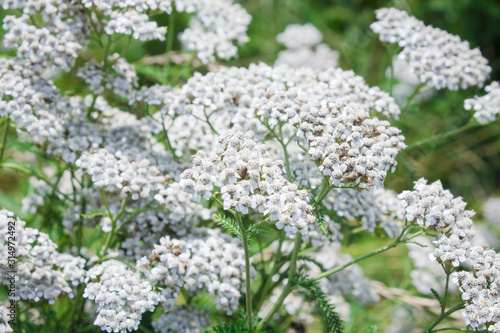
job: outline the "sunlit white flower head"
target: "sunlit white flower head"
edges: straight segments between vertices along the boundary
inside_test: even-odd
[[[154,311],[155,307],[159,302],[161,298],[159,294],[153,291],[152,286],[148,280],[143,278],[137,273],[133,271],[125,264],[119,261],[113,260],[108,260],[99,265],[93,267],[87,272],[86,277],[87,286],[85,288],[83,297],[93,301],[97,306],[97,316],[94,322],[95,326],[100,326],[103,331],[114,332],[131,332],[137,330],[142,318],[142,314],[147,311]]]
[[[157,320],[152,322],[152,325],[156,332],[163,333],[175,333],[179,332],[194,333],[200,333],[209,326],[209,312],[205,309],[201,309],[191,305],[182,305],[180,306],[175,306],[173,309],[166,313],[161,315]]]
[[[13,213],[4,209],[0,211],[0,230],[2,234],[0,265],[1,283],[7,285],[11,283],[8,279],[10,271],[16,271],[15,282],[17,292],[14,300],[32,300],[37,302],[44,298],[52,305],[62,294],[67,294],[71,299],[74,295],[74,288],[83,282],[85,273],[84,268],[86,261],[82,258],[63,253],[57,252],[57,245],[45,234],[36,229],[25,227],[25,221],[13,218]],[[16,260],[15,267],[11,267],[8,259],[12,252],[12,245],[15,249],[15,255]],[[14,226],[14,242],[9,235],[9,226]]]
[[[339,55],[337,51],[331,50],[327,44],[320,44],[322,40],[322,35],[311,23],[303,25],[293,24],[287,26],[284,32],[278,34],[276,38],[278,42],[286,46],[287,49],[279,52],[275,65],[281,65],[286,64],[293,68],[304,67],[311,68],[318,71],[326,70],[337,66]]]
[[[484,88],[487,94],[480,97],[476,96],[474,98],[466,99],[464,102],[464,108],[467,110],[474,110],[474,116],[478,122],[482,124],[490,121],[494,121],[496,117],[500,112],[500,86],[499,82],[495,81],[489,85]]]
[[[282,161],[273,161],[272,157],[266,150],[265,145],[254,142],[250,133],[246,134],[242,132],[230,130],[219,136],[216,150],[208,154],[202,151],[198,151],[193,160],[193,168],[185,170],[181,176],[180,185],[188,192],[194,194],[194,200],[207,199],[211,197],[215,187],[220,188],[221,197],[225,210],[233,209],[243,214],[248,214],[251,210],[268,215],[271,221],[275,221],[278,228],[294,234],[298,231],[307,232],[308,226],[314,222],[315,218],[312,212],[312,207],[308,204],[309,196],[305,190],[300,190],[283,177],[284,165]]]
[[[469,250],[471,246],[471,241],[474,236],[473,223],[471,219],[476,212],[465,210],[466,204],[461,197],[455,198],[449,190],[444,190],[440,181],[437,181],[431,184],[427,184],[427,180],[423,178],[415,182],[414,191],[404,191],[398,196],[401,200],[406,212],[406,217],[408,221],[415,221],[419,224],[440,233],[432,240],[436,248],[429,256],[431,260],[436,260],[440,263],[449,263],[456,267],[466,261]]]
[[[245,284],[245,266],[244,253],[239,240],[222,233],[218,230],[201,228],[195,230],[188,236],[180,240],[166,236],[160,239],[149,257],[142,258],[138,263],[142,270],[153,284],[159,283],[167,287],[168,295],[162,301],[163,305],[167,310],[172,307],[180,287],[193,294],[206,291],[215,296],[216,309],[222,309],[230,314],[236,310]]]
[[[488,62],[477,48],[471,49],[469,43],[460,39],[460,37],[450,34],[438,28],[427,26],[421,21],[409,15],[404,11],[393,8],[382,8],[376,11],[377,21],[371,24],[372,30],[380,35],[380,40],[392,43],[398,43],[403,49],[398,56],[408,62],[413,72],[419,77],[420,81],[430,87],[441,89],[447,88],[451,90],[465,89],[471,86],[482,86],[487,79],[491,71]]]
[[[309,23],[304,25],[296,24],[291,24],[287,26],[283,32],[277,35],[276,39],[279,43],[284,45],[287,49],[296,49],[306,47],[310,48],[316,45],[321,43],[323,37],[320,31],[313,25],[313,24]]]

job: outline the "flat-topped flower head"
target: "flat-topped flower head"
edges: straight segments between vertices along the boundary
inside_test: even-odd
[[[392,43],[397,43],[403,48],[399,56],[409,64],[413,73],[419,77],[420,81],[430,87],[441,89],[447,88],[451,90],[465,89],[471,86],[482,86],[489,76],[491,69],[487,60],[482,55],[479,49],[471,49],[469,43],[462,40],[458,37],[438,28],[427,26],[421,21],[411,16],[407,12],[393,8],[382,8],[376,11],[377,21],[371,24],[371,29],[380,35],[380,40]]]
[[[489,85],[485,87],[486,94],[480,97],[476,96],[474,98],[466,99],[464,102],[464,108],[467,110],[474,110],[474,117],[479,123],[483,124],[491,121],[495,121],[498,114],[500,114],[500,86],[499,82],[495,81]]]
[[[49,304],[54,304],[57,299],[65,294],[73,298],[76,287],[83,282],[85,275],[84,267],[86,263],[85,259],[57,251],[57,245],[50,239],[49,235],[36,229],[25,227],[26,223],[18,218],[14,218],[12,212],[2,209],[0,213],[0,230],[3,236],[0,242],[0,273],[3,277],[0,283],[9,286],[12,282],[8,280],[8,273],[13,271],[11,266],[12,260],[8,260],[9,257],[15,257],[16,262],[14,270],[18,272],[15,276],[16,292],[13,301],[27,300],[38,302],[42,299],[47,300]],[[14,236],[9,235],[13,226],[15,227]],[[14,253],[11,251],[14,246]]]
[[[431,260],[436,260],[440,263],[446,262],[450,263],[455,267],[466,261],[469,250],[471,246],[471,241],[475,234],[473,227],[472,216],[476,213],[473,211],[465,210],[466,204],[461,197],[455,198],[449,190],[444,190],[440,180],[428,185],[426,180],[423,178],[415,182],[414,191],[404,191],[398,196],[401,200],[406,213],[406,217],[408,221],[416,221],[418,224],[440,233],[432,240],[436,248],[429,256]]]
[[[230,314],[236,311],[245,283],[245,267],[244,252],[238,239],[222,233],[218,230],[200,228],[194,230],[191,234],[181,240],[164,236],[154,248],[149,257],[145,257],[138,261],[138,265],[153,284],[163,284],[171,295],[163,297],[162,304],[167,310],[172,307],[181,287],[188,292],[194,294],[206,291],[215,296],[216,309],[222,309]]]
[[[269,216],[271,221],[275,221],[278,229],[283,229],[294,234],[298,231],[305,233],[308,229],[308,225],[314,223],[315,218],[312,213],[312,207],[308,203],[308,195],[306,191],[300,190],[283,177],[285,167],[282,161],[273,161],[272,156],[267,152],[264,144],[259,144],[253,141],[251,133],[244,134],[240,131],[230,130],[221,134],[217,141],[216,150],[208,154],[199,150],[193,159],[193,167],[184,171],[181,177],[180,185],[186,191],[194,194],[194,200],[198,201],[202,198],[209,199],[217,186],[219,188],[224,210],[233,209],[243,214],[249,214],[250,210],[257,211]]]
[[[156,293],[148,280],[143,278],[137,273],[133,271],[125,264],[116,260],[108,260],[99,265],[92,267],[87,273],[86,277],[87,285],[84,291],[83,297],[93,301],[97,306],[97,314],[94,324],[101,327],[102,331],[115,332],[131,332],[137,330],[142,318],[142,314],[147,311],[153,311],[161,299],[160,294]]]

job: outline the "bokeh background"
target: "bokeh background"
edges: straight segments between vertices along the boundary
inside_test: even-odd
[[[377,85],[388,92],[390,81],[386,73],[397,47],[381,43],[368,26],[376,19],[374,11],[378,8],[391,6],[403,9],[425,22],[459,36],[470,43],[472,47],[479,47],[493,69],[491,80],[500,80],[500,0],[415,0],[411,1],[327,0],[243,0],[239,1],[253,17],[248,33],[251,40],[240,48],[240,57],[224,65],[244,66],[256,62],[274,63],[278,52],[284,48],[277,43],[275,37],[290,23],[313,23],[323,34],[325,43],[340,53],[340,68],[353,70],[371,85]],[[486,223],[481,214],[483,202],[490,196],[500,196],[500,120],[487,126],[473,127],[468,130],[436,140],[431,140],[418,148],[402,152],[397,171],[387,177],[386,186],[399,192],[412,187],[412,182],[424,176],[431,182],[440,179],[446,189],[450,189],[455,196],[462,196],[469,204],[468,208],[478,211],[475,222],[479,224]],[[463,108],[463,100],[485,93],[480,87],[465,90],[455,91],[444,90],[437,92],[431,100],[418,104],[411,104],[408,111],[392,123],[403,131],[408,145],[450,131],[467,123],[473,114]],[[411,265],[403,246],[372,260],[361,263],[367,276],[388,286],[413,291],[409,276]],[[346,324],[346,332],[376,332],[376,328],[366,323],[378,323],[379,332],[383,332],[391,319],[395,304],[402,300],[397,297],[392,299],[384,298],[380,304],[368,309],[353,304],[351,321]],[[0,205],[21,215],[21,199],[29,192],[28,179],[25,175],[0,169]],[[146,84],[152,74],[146,65],[157,60],[161,62],[165,52],[165,43],[153,42],[132,44],[125,55],[128,61],[135,64],[142,82]],[[366,234],[347,238],[346,251],[355,256],[369,252],[388,241]],[[64,91],[78,90],[84,84],[75,78],[75,73],[66,73],[54,82]],[[7,142],[7,154],[15,158],[15,150],[30,151],[30,147],[20,146],[15,133],[10,133]],[[192,74],[180,66],[174,66],[172,75],[179,75],[181,85]],[[180,15],[175,22],[174,33],[183,30],[190,18],[186,15]],[[89,51],[81,55],[82,59],[92,57],[101,51],[92,43]],[[167,15],[159,14],[153,18],[162,25],[169,25]],[[0,54],[5,57],[10,55],[0,45]],[[181,46],[175,41],[172,49],[179,51]],[[205,72],[211,68],[199,66],[196,70]],[[115,104],[123,106],[123,101],[115,100]],[[9,12],[0,11],[1,19]],[[498,236],[494,226],[491,233]]]

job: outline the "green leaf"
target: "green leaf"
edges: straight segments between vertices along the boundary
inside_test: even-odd
[[[240,230],[235,220],[231,218],[221,215],[214,214],[213,217],[214,222],[223,227],[231,233],[233,234],[241,240],[242,239]]]
[[[104,211],[100,210],[95,210],[88,213],[82,214],[81,215],[82,217],[87,218],[91,218],[99,216],[108,216],[108,213]]]
[[[330,303],[328,296],[321,288],[318,281],[311,280],[307,274],[300,270],[298,273],[296,279],[292,282],[296,285],[305,289],[310,292],[316,301],[316,305],[322,315],[328,330],[328,332],[337,333],[342,333],[343,327],[343,322],[340,317],[335,311],[335,306]]]
[[[442,307],[442,300],[438,293],[435,289],[431,288],[431,291],[434,296],[439,302]]]
[[[324,214],[321,207],[319,203],[318,203],[313,199],[310,201],[314,208],[314,213],[316,217],[319,227],[322,232],[326,237],[330,237],[326,223],[324,219]]]
[[[211,330],[205,330],[204,333],[208,333],[212,332],[217,333],[227,333],[244,332],[248,332],[247,322],[246,317],[246,313],[241,310],[234,317],[231,321],[224,323],[212,326]]]

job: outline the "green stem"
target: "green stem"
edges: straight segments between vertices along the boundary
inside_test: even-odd
[[[241,239],[243,244],[245,257],[245,274],[246,296],[246,303],[247,319],[248,331],[251,333],[253,330],[253,315],[252,304],[251,281],[250,270],[251,266],[250,261],[250,253],[248,243],[247,235],[247,231],[244,226],[240,214],[236,213],[234,216],[237,222],[241,232]]]
[[[272,278],[278,271],[281,266],[280,264],[280,260],[282,256],[282,245],[284,241],[285,236],[285,232],[280,232],[279,236],[279,240],[278,247],[276,254],[274,257],[273,265],[270,272],[258,293],[258,297],[257,308],[261,309],[260,308],[265,299],[272,284],[273,283]]]
[[[10,118],[7,116],[5,120],[5,126],[0,149],[0,166],[2,163],[5,149],[10,123]]]
[[[116,233],[116,223],[119,218],[124,214],[126,204],[129,198],[129,196],[125,197],[122,201],[120,209],[117,215],[113,217],[106,200],[102,190],[100,190],[101,198],[103,198],[104,203],[109,213],[109,217],[111,218],[112,222],[112,229],[108,234],[106,238],[105,242],[101,248],[100,254],[99,256],[101,262],[105,255],[111,243],[111,241],[113,237]]]
[[[445,312],[440,315],[435,321],[430,324],[424,332],[425,333],[429,333],[433,332],[433,328],[439,324],[439,323],[451,314],[461,309],[465,306],[465,301],[459,302],[456,306]]]
[[[315,199],[316,203],[320,204],[330,191],[332,187],[330,185],[327,177],[323,177],[322,187],[321,187],[319,192]]]
[[[214,128],[209,119],[210,115],[207,115],[206,110],[204,110],[204,114],[206,119],[206,122],[209,126],[213,132],[214,134],[219,135],[219,134],[215,128]]]
[[[423,145],[434,141],[446,139],[446,138],[473,128],[479,128],[486,125],[487,124],[472,124],[470,123],[466,125],[440,134],[435,136],[417,141],[407,146],[406,151],[419,147]]]
[[[292,182],[292,176],[289,158],[289,155],[287,149],[287,144],[284,143],[284,140],[282,132],[282,125],[280,125],[279,128],[280,139],[279,137],[278,140],[280,143],[283,149],[284,153],[287,176],[289,182]]]
[[[249,234],[253,232],[257,227],[268,222],[271,219],[268,217],[252,225],[247,229],[246,233]]]
[[[169,75],[171,59],[170,58],[170,53],[172,50],[174,37],[175,13],[175,9],[172,9],[172,11],[169,17],[169,21],[168,26],[166,51],[165,54],[166,58],[164,67],[165,73],[165,82],[169,83],[168,82],[168,79]]]
[[[449,284],[450,276],[452,272],[453,271],[447,272],[449,271],[445,270],[446,274],[446,281],[444,295],[442,299],[441,311],[441,315],[445,312],[446,306],[446,302],[448,294]]]
[[[413,92],[407,99],[405,103],[401,109],[402,111],[406,111],[410,104],[410,103],[415,97],[417,95],[420,93],[420,90],[423,84],[420,80],[419,81]]]
[[[301,232],[297,232],[295,240],[294,247],[291,258],[290,263],[288,278],[288,283],[287,283],[278,299],[273,306],[264,319],[260,321],[256,329],[257,333],[261,331],[268,323],[274,315],[281,307],[284,301],[293,289],[293,283],[295,276],[297,272],[297,262],[298,254],[300,250],[301,238]]]
[[[338,272],[352,265],[364,260],[368,258],[384,252],[397,246],[402,243],[404,243],[418,236],[424,232],[420,231],[410,236],[403,239],[402,237],[405,233],[408,228],[404,228],[402,232],[394,242],[383,247],[377,249],[371,252],[356,258],[342,265],[336,267],[330,270],[326,271],[310,280],[316,281],[329,276]]]
[[[83,284],[78,287],[78,290],[77,295],[74,301],[73,308],[72,306],[71,311],[68,315],[68,318],[70,318],[69,323],[68,329],[68,333],[74,332],[75,330],[75,321],[77,318],[77,309],[83,300],[83,295],[85,287]]]

